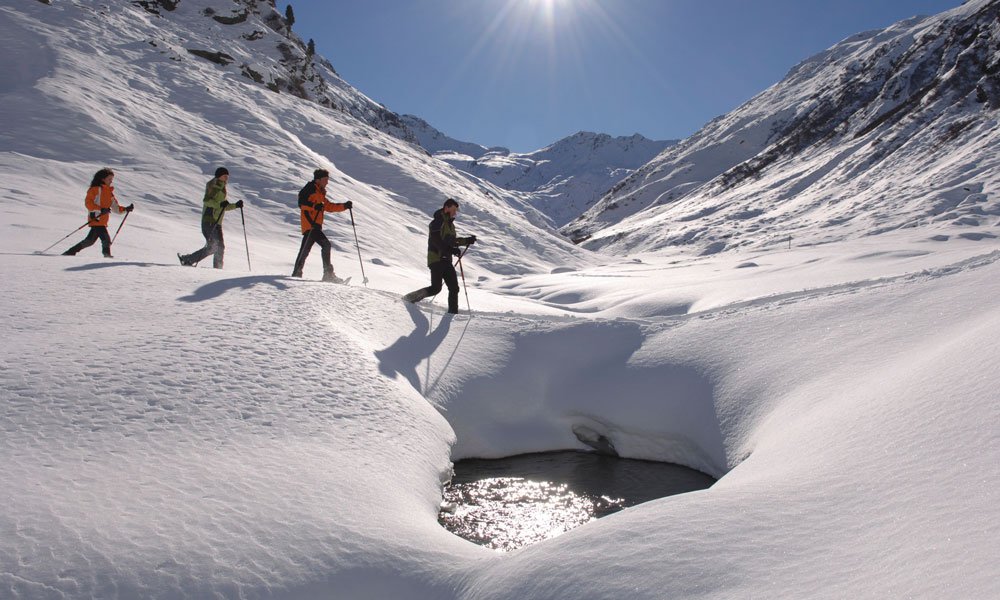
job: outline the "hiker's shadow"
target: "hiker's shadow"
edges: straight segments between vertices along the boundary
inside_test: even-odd
[[[178,301],[194,303],[210,300],[222,295],[230,290],[239,288],[247,290],[257,285],[262,284],[270,285],[279,290],[284,290],[288,286],[283,282],[289,277],[270,275],[262,275],[260,276],[251,276],[219,280],[204,285],[195,290],[192,294],[178,298]]]
[[[449,313],[441,317],[436,327],[432,330],[430,321],[418,307],[407,303],[407,309],[415,326],[413,332],[400,338],[387,348],[374,352],[379,361],[379,370],[388,377],[393,377],[398,373],[407,379],[414,389],[423,394],[420,378],[417,372],[418,365],[426,359],[429,367],[430,358],[446,337],[451,325],[452,317]]]

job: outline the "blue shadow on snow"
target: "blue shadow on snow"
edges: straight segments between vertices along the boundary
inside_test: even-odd
[[[442,316],[437,326],[432,331],[430,321],[417,306],[407,303],[406,307],[415,326],[413,332],[400,338],[387,348],[374,352],[378,359],[380,372],[390,378],[398,373],[407,379],[414,389],[422,393],[420,378],[416,370],[421,361],[427,360],[429,369],[430,358],[447,336],[452,322],[452,315],[446,314]]]
[[[190,302],[202,302],[216,298],[233,289],[241,289],[248,290],[256,285],[263,284],[268,284],[279,290],[285,290],[288,286],[283,282],[289,277],[276,275],[260,275],[235,278],[215,281],[204,285],[195,290],[191,295],[179,297],[177,301]]]

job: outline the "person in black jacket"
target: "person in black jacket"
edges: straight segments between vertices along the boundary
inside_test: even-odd
[[[476,236],[457,238],[454,221],[459,210],[459,204],[456,200],[448,198],[442,208],[436,211],[429,226],[427,263],[431,273],[431,285],[412,292],[404,296],[404,300],[415,303],[427,297],[434,296],[442,290],[442,281],[448,286],[448,313],[458,314],[458,295],[459,291],[458,278],[452,260],[452,256],[461,256],[461,246],[468,246],[476,242]]]

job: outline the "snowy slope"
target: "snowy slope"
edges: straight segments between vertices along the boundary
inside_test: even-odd
[[[941,15],[901,22],[886,30],[856,35],[793,68],[784,80],[663,154],[615,188],[582,217],[562,229],[568,236],[589,246],[622,253],[685,245],[698,254],[780,242],[790,237],[799,244],[825,243],[909,227],[925,230],[926,237],[992,234],[1000,209],[997,203],[1000,84],[997,80],[1000,2],[973,0]]]
[[[3,344],[0,359],[0,598],[405,598],[412,599],[858,597],[997,597],[1000,593],[994,565],[1000,534],[1000,374],[1000,308],[987,300],[1000,294],[1000,251],[994,238],[968,235],[934,241],[917,227],[819,245],[751,249],[702,257],[669,251],[624,258],[592,255],[525,221],[500,189],[469,178],[347,114],[264,87],[200,59],[173,60],[147,41],[199,35],[203,4],[185,0],[169,16],[157,17],[123,2],[0,5],[0,46],[16,67],[0,74],[0,258]],[[640,505],[519,552],[499,555],[450,535],[435,520],[451,459],[584,446],[573,431],[602,432],[626,456],[676,461],[722,477],[711,489]],[[318,256],[311,256],[304,281],[287,277],[298,243],[294,194],[313,168],[333,165],[333,196],[353,199],[369,287],[320,284]],[[427,283],[423,254],[425,217],[446,194],[464,199],[458,229],[487,234],[464,264],[473,316],[442,317],[442,298],[413,307],[399,302],[398,293]],[[32,255],[81,224],[86,181],[104,163],[117,168],[117,195],[137,204],[107,261],[93,247],[74,257]],[[199,190],[219,162],[231,167],[233,197],[244,198],[253,272],[247,270],[238,214],[225,220],[227,259],[225,270],[178,267],[173,252],[196,249]],[[361,277],[346,216],[329,217],[338,274]]]

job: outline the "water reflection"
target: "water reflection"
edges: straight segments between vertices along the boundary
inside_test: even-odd
[[[501,551],[509,551],[561,534],[589,521],[650,500],[709,487],[716,480],[700,472],[673,464],[619,458],[590,453],[568,451],[524,455],[494,460],[472,459],[455,463],[453,480],[445,488],[439,522],[453,533],[475,543]]]

